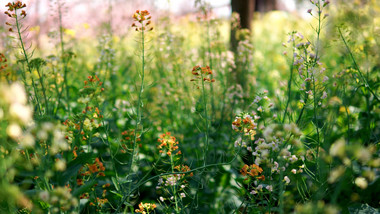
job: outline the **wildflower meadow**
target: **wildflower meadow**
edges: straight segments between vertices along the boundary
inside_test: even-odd
[[[299,12],[274,11],[254,14],[251,30],[241,27],[239,13],[233,13],[227,17],[216,17],[213,6],[204,0],[191,1],[193,12],[180,16],[168,12],[143,8],[130,8],[121,14],[117,10],[124,2],[115,0],[102,1],[104,16],[99,12],[93,15],[99,23],[82,25],[81,30],[68,27],[67,19],[79,12],[70,11],[70,0],[48,0],[46,17],[33,16],[36,1],[2,1],[0,33],[0,213],[142,213],[146,214],[161,213],[281,213],[329,214],[348,213],[380,213],[380,0],[312,0],[298,1]],[[31,24],[34,17],[53,20],[48,31],[42,33],[40,26]],[[236,40],[236,49],[231,48],[230,37]]]

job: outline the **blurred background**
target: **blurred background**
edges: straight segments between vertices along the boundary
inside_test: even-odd
[[[71,35],[76,38],[81,38],[99,35],[105,24],[111,27],[114,34],[118,36],[125,34],[130,29],[129,27],[132,22],[132,15],[136,9],[147,9],[152,13],[154,20],[159,17],[168,16],[174,20],[178,20],[182,18],[195,18],[198,14],[199,10],[196,6],[197,0],[68,0],[64,1],[58,1],[63,7],[62,21],[66,35]],[[241,14],[243,28],[250,28],[254,12],[259,12],[263,13],[271,11],[278,10],[297,15],[297,16],[306,17],[305,9],[308,5],[309,1],[289,0],[208,0],[206,2],[210,5],[213,18],[229,19],[233,10]],[[57,30],[57,6],[58,8],[57,0],[25,0],[27,7],[26,11],[28,15],[24,21],[24,25],[30,27],[30,35],[29,40],[33,40],[34,44],[39,48],[49,33]],[[6,9],[5,5],[7,1],[1,0],[0,11],[4,12]],[[0,15],[0,22],[5,23],[7,17],[4,15]]]

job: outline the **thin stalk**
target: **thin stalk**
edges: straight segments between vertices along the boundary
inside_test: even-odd
[[[318,174],[321,176],[320,170],[319,157],[319,152],[321,144],[317,118],[317,104],[318,106],[316,95],[315,76],[314,72],[313,74],[312,78],[313,82],[313,111],[314,119],[317,135],[317,144],[318,142],[317,150],[316,165]],[[317,62],[319,53],[320,34],[321,30],[321,12],[319,12],[318,15],[318,22],[317,37],[316,54],[314,64]],[[321,11],[321,7],[319,3],[318,6],[318,10]]]
[[[203,160],[204,162],[203,164],[205,167],[206,163],[206,155],[208,150],[209,144],[209,122],[208,118],[207,103],[205,87],[203,76],[202,70],[201,72],[202,90],[203,99],[204,107],[205,114],[204,114],[206,126],[205,138],[205,144],[203,152]]]
[[[213,64],[211,52],[211,44],[210,27],[210,22],[211,21],[207,20],[207,42],[208,46],[209,60],[209,66],[212,71],[213,69]],[[210,86],[211,98],[211,104],[212,112],[215,112],[214,101],[214,92],[212,83]],[[211,79],[213,78],[213,74],[211,74]]]
[[[295,57],[294,54],[295,50],[294,49],[295,45],[295,41],[293,39],[293,47],[292,62],[290,68],[290,76],[288,82],[288,97],[284,113],[282,123],[286,122],[285,121],[285,118],[287,113],[288,107],[291,100],[291,89],[293,74],[293,70]]]
[[[65,51],[63,38],[63,34],[62,15],[62,6],[59,0],[58,1],[58,9],[59,27],[60,41],[61,55],[63,63],[62,62],[64,74],[63,88],[64,87],[66,91],[66,97],[67,107],[69,115],[70,115],[70,106],[69,99],[70,101],[69,93],[69,89],[67,81],[67,75],[68,69],[67,64],[67,60],[65,56]],[[64,89],[60,92],[63,93]],[[59,96],[59,100],[60,98],[62,96]],[[59,104],[59,101],[58,102]]]
[[[174,184],[173,187],[173,191],[175,203],[175,209],[176,213],[180,213],[179,211],[178,204],[177,189],[177,184]],[[170,155],[171,164],[171,168],[173,174],[174,172],[174,166],[173,155]]]
[[[46,90],[43,83],[43,77],[40,72],[39,68],[36,69],[40,80],[40,84],[42,89],[43,96],[45,101],[45,106],[46,110],[45,113],[48,114],[49,114],[48,101],[46,94]]]
[[[27,54],[25,49],[23,40],[21,34],[20,28],[21,28],[19,23],[18,16],[15,17],[17,31],[18,37],[22,50],[23,55],[25,60],[27,64],[27,68],[29,72],[31,75],[32,85],[34,90],[36,102],[37,102],[36,104],[38,108],[40,115],[42,115],[40,104],[38,97],[37,90],[35,85],[34,80],[32,76],[32,71],[29,63],[29,59],[28,54]],[[15,12],[17,15],[17,11],[15,8]]]
[[[154,176],[151,177],[145,180],[144,179],[140,179],[140,181],[135,185],[133,189],[129,189],[131,190],[127,193],[128,196],[122,199],[121,205],[122,204],[126,201],[129,200],[129,195],[130,195],[135,191],[142,185],[148,182],[163,176],[177,174],[179,173],[175,173],[169,172],[171,173],[164,173]],[[239,155],[242,148],[241,146],[238,151],[231,160],[232,161],[221,163],[216,163],[202,166],[185,172],[181,172],[181,174],[187,174],[208,168],[212,167],[216,167],[226,165],[228,165],[232,163],[236,160]],[[116,212],[117,212],[120,210],[121,206],[119,206],[119,207]]]
[[[364,83],[365,84],[365,88],[367,88],[377,101],[380,101],[380,100],[370,86],[367,80],[364,76],[359,67],[353,55],[351,50],[348,45],[342,33],[340,28],[338,26],[338,30],[341,38],[346,48],[349,53],[351,59],[355,67],[359,74],[359,75]]]
[[[141,59],[142,63],[141,70],[141,84],[138,96],[138,99],[136,113],[137,116],[136,121],[134,134],[133,147],[132,154],[130,160],[130,167],[129,169],[128,176],[130,176],[132,172],[136,150],[138,134],[138,130],[139,126],[141,123],[141,116],[142,118],[141,110],[142,94],[144,85],[145,71],[145,46],[144,29],[142,24],[141,36],[141,40],[142,50]],[[132,181],[131,183],[130,181],[128,190],[130,190],[132,185]],[[129,193],[127,200],[128,202],[130,198],[130,194]]]

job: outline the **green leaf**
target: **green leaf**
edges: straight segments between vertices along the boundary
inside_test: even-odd
[[[72,195],[76,197],[86,192],[95,185],[97,181],[98,180],[94,179],[88,182],[84,185],[79,188],[78,188],[74,190]]]
[[[120,190],[119,184],[115,177],[112,177],[111,179],[117,191],[121,191]]]
[[[81,154],[74,160],[67,164],[67,170],[63,172],[61,176],[59,176],[59,181],[60,185],[62,185],[66,184],[66,182],[70,180],[70,178],[76,175],[77,175],[79,169],[85,164],[92,161],[93,158],[92,157],[93,154],[89,153],[85,153]]]
[[[348,207],[349,213],[352,214],[371,214],[380,213],[378,210],[372,207],[367,204],[355,204],[355,205]]]
[[[111,190],[110,192],[121,198],[123,198],[123,196],[115,191]]]

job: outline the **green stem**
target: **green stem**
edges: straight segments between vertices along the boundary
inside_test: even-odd
[[[295,57],[294,54],[295,41],[293,39],[293,47],[292,62],[290,68],[290,76],[288,82],[288,97],[284,113],[282,123],[286,122],[285,121],[285,118],[287,113],[288,107],[291,100],[291,87],[293,75],[293,70]]]
[[[173,186],[173,192],[175,200],[175,209],[176,213],[181,213],[179,212],[178,203],[177,189],[177,185],[176,182]],[[170,155],[171,163],[171,168],[173,174],[174,172],[174,166],[173,155],[174,154]],[[174,174],[173,176],[175,176]]]
[[[39,68],[38,68],[36,69],[40,80],[40,84],[42,89],[43,96],[45,101],[45,105],[46,111],[45,109],[45,114],[49,114],[48,101],[46,94],[46,90],[43,83],[43,74],[42,76],[39,70]]]
[[[320,170],[319,157],[319,152],[321,144],[317,118],[317,107],[318,103],[317,102],[317,98],[315,82],[315,75],[316,74],[312,73],[313,87],[313,111],[314,121],[316,129],[317,135],[317,141],[318,145],[317,148],[317,152],[316,165],[318,174],[321,176]],[[319,53],[320,34],[321,30],[321,12],[319,12],[318,15],[318,22],[317,37],[316,54],[314,62],[314,67],[317,62]],[[320,2],[318,5],[318,10],[321,11]]]
[[[205,138],[205,145],[203,151],[203,160],[204,162],[203,164],[205,167],[206,163],[206,155],[208,150],[209,144],[209,124],[207,108],[207,103],[206,94],[205,85],[203,77],[203,74],[201,70],[202,91],[204,107],[205,114],[204,114],[206,126]]]
[[[348,45],[341,31],[340,27],[338,27],[338,30],[341,38],[346,48],[349,53],[351,59],[355,67],[359,74],[359,75],[364,83],[365,84],[365,88],[367,88],[377,101],[380,101],[380,100],[370,86],[367,80],[362,73],[353,55],[351,50]]]
[[[212,167],[216,167],[225,165],[229,165],[235,161],[239,155],[242,148],[241,146],[238,151],[232,159],[228,162],[211,164],[199,167],[185,172],[181,172],[181,174],[187,174],[208,168]],[[140,179],[140,180],[128,194],[129,195],[131,194],[136,190],[142,185],[150,181],[158,178],[163,176],[176,174],[178,173],[173,173],[169,172],[171,173],[164,173],[154,176],[151,177],[145,180],[144,179]],[[122,203],[124,203],[125,202],[127,198],[122,199]]]
[[[36,104],[40,113],[41,116],[42,114],[40,104],[38,97],[37,91],[34,80],[32,75],[33,75],[29,62],[29,58],[27,53],[26,52],[23,40],[21,34],[20,28],[21,28],[19,23],[18,16],[16,15],[15,19],[16,23],[17,32],[18,34],[18,39],[19,39],[22,50],[23,55],[25,60],[27,64],[27,68],[29,72],[31,75],[32,85],[34,90],[36,102]],[[17,14],[17,13],[17,9],[15,9],[15,14]]]
[[[59,25],[60,43],[61,52],[62,62],[64,74],[64,80],[63,87],[61,93],[63,93],[63,88],[65,88],[66,92],[66,99],[67,107],[69,115],[70,115],[70,104],[69,89],[67,81],[67,75],[68,69],[67,65],[68,61],[65,56],[65,51],[63,38],[63,34],[62,15],[62,6],[59,0],[58,3],[58,9]],[[59,100],[60,98],[62,96],[59,96]]]
[[[142,118],[141,110],[142,94],[144,85],[145,71],[145,49],[144,32],[143,23],[142,25],[141,34],[142,56],[141,54],[142,65],[141,70],[142,68],[141,75],[141,84],[138,96],[138,99],[136,113],[137,116],[136,121],[134,133],[133,147],[132,154],[130,160],[130,166],[128,174],[129,177],[131,175],[134,163],[135,154],[137,149],[138,128],[141,123],[141,116]],[[131,183],[130,181],[128,190],[131,192],[130,190],[132,186],[132,181]],[[130,198],[130,194],[129,193],[127,200],[128,202]]]

